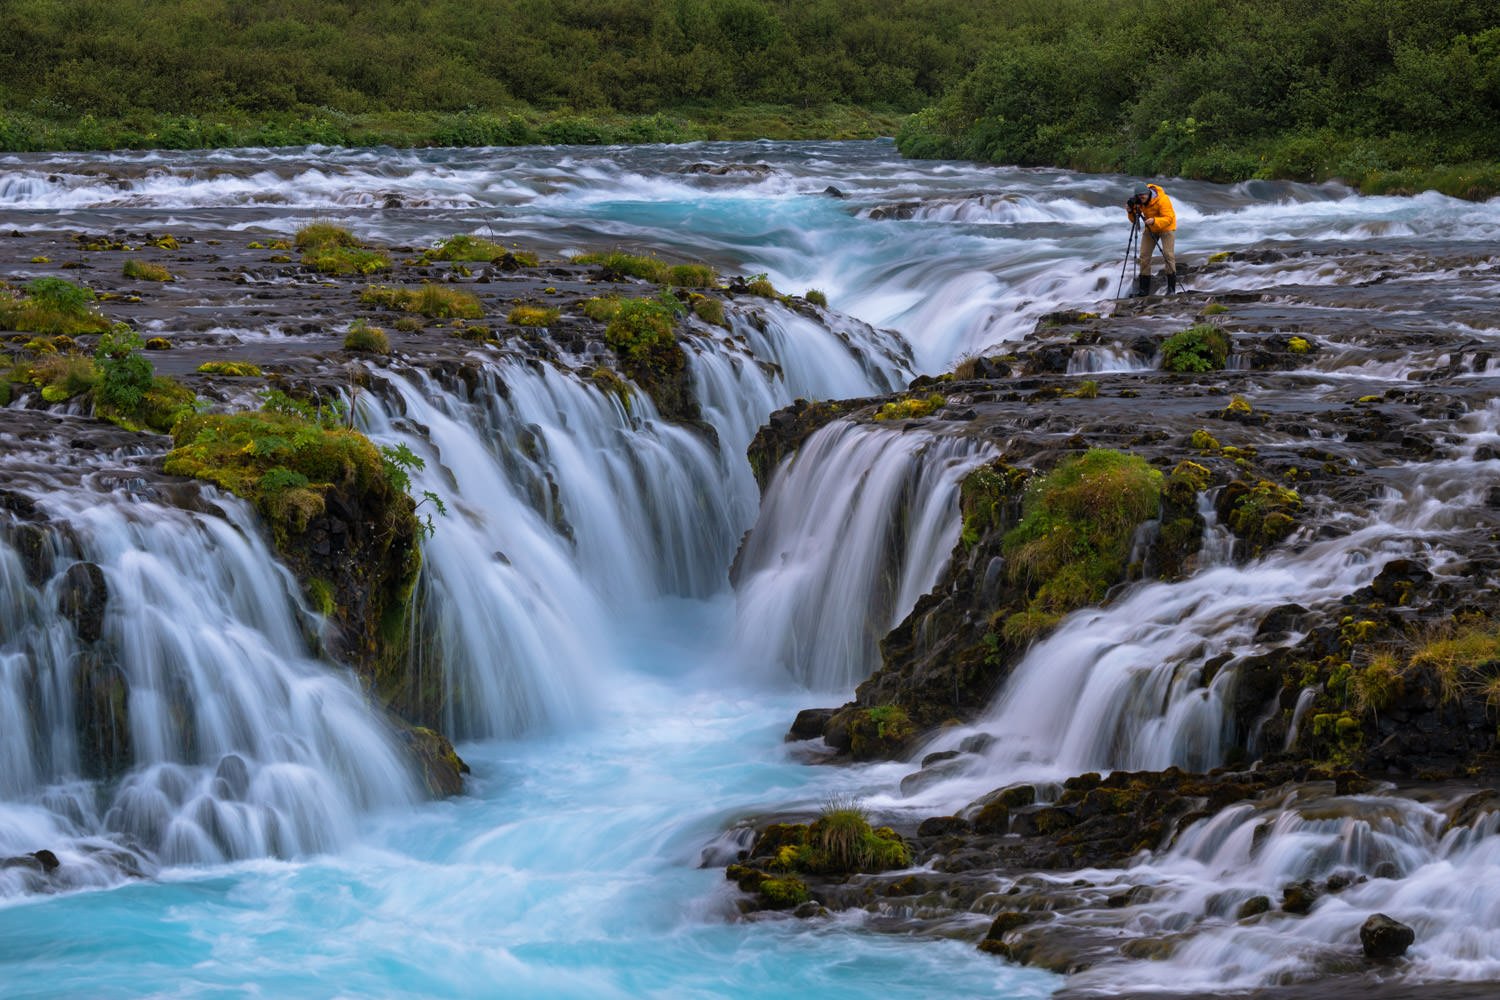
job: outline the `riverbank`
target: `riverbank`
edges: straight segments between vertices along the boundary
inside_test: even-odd
[[[822,140],[869,139],[896,134],[904,114],[840,104],[801,106],[747,104],[723,107],[691,106],[649,114],[546,112],[525,107],[489,111],[435,112],[393,111],[352,114],[325,108],[311,113],[186,115],[135,113],[119,117],[45,117],[17,111],[0,111],[0,153],[125,150],[195,150],[316,145],[361,148],[495,147],[541,145],[607,145],[735,140]]]

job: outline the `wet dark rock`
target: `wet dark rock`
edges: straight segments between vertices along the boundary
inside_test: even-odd
[[[680,173],[694,175],[726,176],[737,175],[763,177],[774,173],[775,169],[772,165],[764,163],[745,163],[717,164],[698,162],[682,167]]]
[[[1417,561],[1403,558],[1388,561],[1370,584],[1374,597],[1387,604],[1400,605],[1408,603],[1415,588],[1432,581],[1433,574]]]
[[[972,824],[968,821],[956,816],[942,816],[940,817],[930,817],[922,821],[917,828],[917,835],[921,837],[937,837],[960,833],[965,833],[972,829]]]
[[[1377,913],[1366,920],[1360,929],[1359,936],[1364,953],[1368,958],[1386,960],[1402,957],[1415,940],[1415,933],[1412,928],[1384,914]]]
[[[1255,638],[1262,641],[1272,638],[1282,636],[1295,629],[1300,618],[1307,613],[1307,608],[1297,604],[1285,604],[1274,608],[1263,617],[1257,627]]]
[[[80,640],[93,643],[101,638],[108,595],[108,589],[102,569],[94,563],[76,562],[64,574],[58,592],[57,611],[71,621]]]
[[[61,863],[53,852],[45,848],[25,855],[4,858],[0,858],[0,868],[26,868],[44,874],[49,874],[59,868]]]
[[[1273,904],[1269,897],[1262,895],[1256,895],[1243,902],[1236,911],[1236,919],[1243,920],[1253,918],[1270,911]]]
[[[1283,886],[1281,905],[1282,911],[1293,915],[1304,915],[1309,912],[1322,894],[1322,888],[1307,880]]]
[[[843,199],[848,198],[846,194],[838,188],[830,185],[824,189],[823,194],[829,197],[839,199]]]
[[[787,741],[795,741],[815,739],[823,735],[829,721],[839,710],[835,708],[814,708],[800,711],[795,718],[786,737]]]

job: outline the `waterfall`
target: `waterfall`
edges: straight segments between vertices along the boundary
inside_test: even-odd
[[[878,665],[878,642],[935,583],[958,537],[957,492],[964,473],[992,456],[989,447],[965,438],[939,438],[920,432],[862,426],[839,420],[814,433],[775,475],[764,496],[759,517],[741,552],[739,565],[737,643],[748,669],[782,668],[816,691],[847,692]]]
[[[50,849],[63,863],[48,887],[98,885],[157,864],[189,864],[326,851],[350,840],[360,812],[416,801],[418,787],[392,732],[372,711],[352,679],[311,658],[303,636],[310,619],[296,607],[295,584],[269,553],[244,503],[216,498],[219,517],[197,514],[127,496],[58,488],[35,499],[50,518],[44,530],[12,519],[0,524],[0,713],[4,764],[0,768],[0,855]],[[0,866],[0,894],[40,887],[31,869]],[[64,592],[82,581],[104,600],[82,609]]]
[[[427,463],[414,477],[415,488],[447,498],[449,514],[435,520],[420,583],[430,657],[445,667],[450,729],[461,737],[513,736],[530,730],[568,725],[588,717],[601,678],[618,666],[613,624],[667,595],[701,597],[719,591],[737,539],[734,513],[748,498],[732,496],[721,456],[703,436],[660,419],[646,394],[633,391],[628,408],[618,395],[546,365],[504,361],[485,365],[473,392],[438,383],[420,371],[384,375],[381,391],[360,396],[359,414],[373,440],[406,444]]]
[[[1001,784],[1016,781],[1053,781],[1088,771],[1163,769],[1172,766],[1202,771],[1222,764],[1234,733],[1226,709],[1237,679],[1233,660],[1208,678],[1210,662],[1224,654],[1239,657],[1264,651],[1255,629],[1267,613],[1283,604],[1328,605],[1368,584],[1390,558],[1417,557],[1437,572],[1457,557],[1444,547],[1445,533],[1463,529],[1465,512],[1480,503],[1500,471],[1471,461],[1475,445],[1495,441],[1500,405],[1493,404],[1457,422],[1462,436],[1453,457],[1407,468],[1402,486],[1390,488],[1362,524],[1346,516],[1346,534],[1297,546],[1285,545],[1242,567],[1219,562],[1228,548],[1219,540],[1196,575],[1181,581],[1140,583],[1107,608],[1076,611],[1022,657],[981,722],[942,734],[929,749],[952,748],[977,731],[994,736],[981,756],[914,798],[925,806],[956,805]]]

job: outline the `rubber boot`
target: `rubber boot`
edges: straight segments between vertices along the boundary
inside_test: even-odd
[[[1169,271],[1166,276],[1167,278],[1167,294],[1174,294],[1177,289],[1177,277],[1174,271]]]
[[[1137,287],[1131,297],[1145,297],[1150,294],[1151,284],[1151,276],[1147,274],[1145,275],[1139,275],[1137,279]]]

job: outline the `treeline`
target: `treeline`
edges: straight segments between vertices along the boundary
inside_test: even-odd
[[[1493,161],[1500,160],[1500,5],[1490,0],[1056,0],[1020,19],[959,84],[904,125],[897,140],[903,154],[921,157],[957,157],[1024,165],[1054,165],[1146,175],[1183,175],[1222,181],[1269,177],[1315,180],[1337,176],[1375,191],[1434,185],[1473,198],[1499,190]]]
[[[185,143],[182,118],[233,132],[245,123],[323,122],[391,114],[486,115],[505,122],[511,114],[534,124],[563,114],[584,118],[674,112],[702,121],[720,109],[756,104],[803,109],[831,105],[904,113],[930,103],[958,82],[1001,31],[1001,0],[337,0],[8,0],[0,6],[0,140],[15,145],[31,133],[89,122],[168,132]]]

